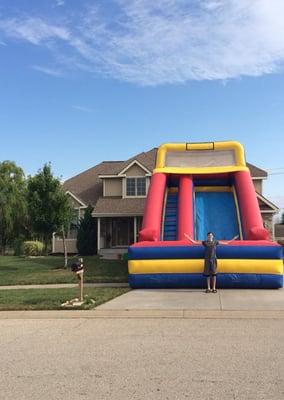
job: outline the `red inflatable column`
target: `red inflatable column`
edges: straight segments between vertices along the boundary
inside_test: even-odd
[[[139,241],[155,241],[160,240],[161,231],[161,227],[163,208],[164,198],[167,178],[165,174],[161,173],[156,173],[152,175],[147,197],[144,211],[144,215],[142,229],[139,233]]]
[[[241,213],[242,224],[244,229],[245,239],[259,240],[264,239],[268,239],[269,235],[266,229],[264,229],[261,215],[257,198],[255,190],[250,173],[249,171],[240,171],[235,173],[235,185]]]
[[[179,182],[178,201],[178,240],[185,240],[184,233],[188,235],[193,238],[194,233],[193,218],[193,185],[192,176],[186,175],[182,175]]]

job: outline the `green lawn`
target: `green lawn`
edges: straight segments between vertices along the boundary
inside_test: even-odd
[[[63,257],[55,256],[51,256],[36,258],[29,258],[13,256],[0,256],[0,285],[36,284],[76,283],[77,279],[70,269],[63,269]],[[101,282],[127,282],[127,261],[117,260],[102,260],[95,256],[84,257],[85,272],[84,275],[84,281],[88,283]],[[70,259],[69,264],[75,261]]]
[[[75,289],[22,289],[0,290],[0,311],[7,310],[57,310],[62,309],[61,304],[73,298],[78,297],[78,289],[74,288]],[[87,295],[96,301],[95,306],[97,306],[129,291],[129,288],[85,288],[84,295]],[[84,305],[81,307],[77,307],[77,309],[89,309],[94,307],[94,305]]]

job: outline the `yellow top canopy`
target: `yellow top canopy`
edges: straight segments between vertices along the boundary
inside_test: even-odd
[[[248,170],[246,164],[243,146],[239,142],[233,141],[228,141],[224,142],[189,143],[169,143],[161,145],[158,150],[156,164],[156,168],[154,169],[154,173],[158,172],[180,174],[201,174],[224,173]]]

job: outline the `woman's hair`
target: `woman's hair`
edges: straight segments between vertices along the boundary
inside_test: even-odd
[[[213,235],[213,233],[212,232],[208,232],[207,235],[207,236],[211,234]]]

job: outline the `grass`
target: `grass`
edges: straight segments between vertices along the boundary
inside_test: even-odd
[[[0,311],[9,310],[57,310],[62,309],[61,304],[67,300],[78,297],[78,289],[22,289],[0,290]],[[127,288],[86,288],[83,295],[87,295],[96,301],[95,306],[97,306],[125,293],[130,290]],[[86,305],[81,307],[77,307],[77,309],[89,309],[94,307],[94,305]]]
[[[0,256],[0,285],[42,284],[77,283],[77,277],[72,273],[70,269],[63,269],[64,261],[62,256],[51,256],[35,258],[29,258],[13,256]],[[85,283],[106,282],[127,282],[128,273],[127,268],[127,261],[119,260],[102,260],[97,256],[84,257],[84,264],[85,268],[84,279]],[[75,261],[70,259],[69,264]]]

